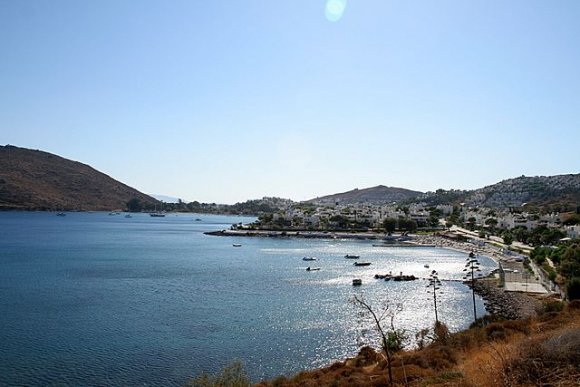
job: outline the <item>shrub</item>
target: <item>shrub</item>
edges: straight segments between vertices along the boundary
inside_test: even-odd
[[[579,300],[580,298],[580,277],[573,277],[568,281],[567,286],[567,292],[568,300]]]
[[[549,313],[558,312],[562,311],[564,306],[562,302],[554,300],[549,300],[544,303],[543,308],[543,312],[545,313]]]
[[[500,322],[494,322],[487,325],[484,329],[486,335],[489,340],[505,340],[514,333],[518,332],[526,334],[526,335],[530,333],[530,321],[526,320],[507,320]]]
[[[504,366],[504,373],[511,376],[514,383],[526,385],[547,385],[570,386],[577,385],[577,377],[580,373],[580,331],[576,329],[569,329],[544,341],[536,340],[526,343],[520,347],[519,354]]]
[[[433,330],[434,334],[434,342],[443,345],[447,345],[449,341],[450,337],[450,333],[448,328],[445,324],[440,322],[436,322]]]
[[[196,387],[247,387],[251,386],[251,383],[245,372],[241,363],[239,362],[235,362],[223,368],[221,372],[216,375],[211,375],[204,373],[189,382],[187,386]]]

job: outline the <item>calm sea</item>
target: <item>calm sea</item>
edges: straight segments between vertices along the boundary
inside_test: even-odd
[[[402,305],[402,311],[395,317],[395,324],[411,334],[434,323],[433,300],[426,291],[426,281],[390,282],[373,279],[375,273],[401,272],[425,277],[435,268],[442,279],[461,279],[466,255],[438,248],[374,248],[371,241],[217,237],[207,236],[202,232],[229,228],[232,223],[247,222],[252,218],[181,214],[156,219],[139,213],[130,218],[99,213],[70,213],[63,217],[50,213],[0,213],[0,385],[181,385],[202,371],[213,372],[235,360],[240,360],[254,381],[325,365],[356,353],[359,346],[372,341],[371,332],[348,300],[354,294],[361,294],[377,308],[385,303]],[[443,282],[438,315],[453,331],[465,328],[473,320],[470,290],[459,282]],[[356,254],[373,265],[366,267],[354,267],[344,254]],[[484,272],[495,268],[493,261],[481,257]],[[351,284],[353,278],[363,278],[363,286],[354,288]],[[318,261],[304,262],[303,256],[316,256]],[[306,266],[320,267],[321,271],[307,272]],[[479,314],[484,313],[482,302],[478,299]]]

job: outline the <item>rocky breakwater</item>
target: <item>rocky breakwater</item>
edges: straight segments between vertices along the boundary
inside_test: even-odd
[[[475,292],[483,298],[488,313],[507,319],[523,319],[537,316],[537,312],[541,307],[541,303],[532,297],[522,293],[507,292],[503,289],[497,286],[497,280],[485,279],[476,281],[474,287]],[[471,283],[467,284],[471,287]]]

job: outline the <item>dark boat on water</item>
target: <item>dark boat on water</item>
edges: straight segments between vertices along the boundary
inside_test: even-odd
[[[354,266],[368,266],[372,264],[369,262],[356,262],[355,261]]]

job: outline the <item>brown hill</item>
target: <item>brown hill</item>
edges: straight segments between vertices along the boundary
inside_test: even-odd
[[[317,204],[332,203],[340,202],[342,204],[364,203],[383,204],[402,201],[414,198],[423,193],[422,192],[410,190],[402,188],[392,187],[388,187],[380,184],[379,186],[362,189],[356,189],[346,192],[320,197],[309,201]]]
[[[129,200],[136,198],[142,203],[151,206],[158,202],[153,198],[111,178],[87,165],[42,151],[26,149],[8,145],[0,147],[0,209],[47,210],[101,210],[124,209]]]

